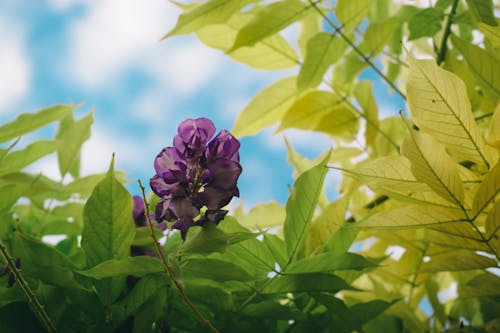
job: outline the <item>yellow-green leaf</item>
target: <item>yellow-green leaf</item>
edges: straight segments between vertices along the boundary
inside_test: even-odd
[[[298,89],[301,91],[311,87],[317,86],[322,80],[329,66],[335,63],[342,55],[347,46],[345,42],[337,37],[335,34],[320,32],[311,38],[307,44],[307,49],[303,65],[300,70],[297,82]]]
[[[289,68],[297,65],[299,61],[296,53],[286,40],[280,34],[275,34],[259,42],[252,46],[242,47],[227,54],[235,60],[246,64],[255,68],[271,70]],[[226,52],[231,48],[238,32],[245,24],[251,20],[253,16],[248,13],[235,13],[227,22],[207,26],[200,29],[196,32],[200,40],[208,46],[220,49]]]
[[[467,0],[468,7],[477,20],[492,26],[496,26],[498,25],[495,19],[494,12],[494,6],[492,0]]]
[[[317,13],[311,11],[306,14],[304,18],[300,22],[300,28],[299,35],[297,41],[298,46],[301,53],[304,58],[306,54],[307,45],[310,39],[315,35],[321,31],[321,17]]]
[[[499,48],[500,46],[500,26],[493,26],[480,22],[479,21],[478,26],[481,31],[489,40],[494,48]]]
[[[175,27],[166,35],[162,38],[167,38],[174,35],[186,34],[195,31],[200,28],[207,25],[224,22],[234,13],[243,7],[247,4],[252,2],[252,0],[232,1],[234,0],[211,0],[194,7],[190,8],[180,15]]]
[[[423,264],[421,271],[424,272],[456,271],[482,269],[492,267],[496,267],[496,260],[482,255],[476,254],[475,252],[466,250],[454,250],[438,255],[432,256],[429,262]]]
[[[410,112],[417,125],[432,135],[439,141],[445,144],[450,151],[464,159],[485,164],[489,163],[485,153],[484,141],[472,114],[470,104],[463,81],[453,73],[446,71],[437,66],[433,60],[417,60],[410,56],[410,73],[407,85],[407,95]]]
[[[500,256],[500,200],[496,200],[488,214],[485,225],[486,233],[486,237],[490,240],[489,242],[494,251],[497,256]]]
[[[302,18],[303,15],[310,9],[310,5],[304,3],[298,0],[283,0],[285,1],[276,2],[269,5],[257,12],[255,17],[240,30],[232,47],[230,52],[244,46],[251,46],[267,37],[279,32],[286,27]]]
[[[466,219],[461,211],[456,209],[433,206],[417,205],[405,205],[387,211],[383,211],[370,216],[355,225],[359,227],[368,228],[390,229],[393,228],[397,229],[406,228],[420,228],[434,226],[439,226],[440,224],[457,223],[464,223]]]
[[[252,207],[248,213],[238,218],[238,222],[243,226],[252,229],[261,229],[278,226],[283,224],[286,215],[285,211],[285,207],[281,205],[274,201],[269,201],[271,202],[255,205],[257,206]]]
[[[473,205],[473,211],[474,215],[478,215],[487,207],[490,202],[492,202],[500,191],[500,163],[497,163],[486,175],[480,185],[477,189],[476,194],[474,198]]]
[[[492,117],[490,121],[487,139],[486,141],[489,145],[494,147],[498,149],[500,149],[500,103],[499,103],[496,108]]]
[[[463,40],[453,35],[451,37],[453,44],[460,52],[464,57],[480,86],[490,95],[496,99],[500,97],[500,60],[494,55],[484,49]]]
[[[350,0],[338,0],[336,8],[335,13],[339,21],[344,25],[348,25],[349,27],[353,27],[359,23],[362,19],[368,10],[373,1],[369,0],[358,0],[354,1]]]
[[[238,116],[231,132],[237,137],[241,137],[255,134],[264,128],[278,122],[293,102],[298,94],[296,87],[296,77],[288,77],[272,84],[257,94]]]
[[[280,131],[286,128],[293,128],[306,129],[324,132],[331,135],[350,138],[357,132],[358,124],[358,117],[344,100],[329,92],[325,91],[313,91],[303,96],[294,103],[285,114],[278,130]]]
[[[383,21],[370,24],[363,36],[363,40],[359,46],[360,50],[368,57],[372,57],[376,55],[390,42],[392,36],[401,24],[399,20],[395,18],[390,18]]]
[[[401,153],[409,159],[411,163],[411,170],[416,179],[427,184],[439,195],[458,206],[462,208],[464,200],[464,190],[456,164],[446,152],[445,147],[431,136],[425,133],[409,128],[409,133],[403,142],[401,149]]]
[[[372,91],[373,83],[370,81],[363,80],[356,85],[354,92],[354,94],[365,115],[366,123],[365,138],[368,145],[373,145],[376,136],[378,132],[376,128],[380,127],[379,126],[378,115],[378,107]]]

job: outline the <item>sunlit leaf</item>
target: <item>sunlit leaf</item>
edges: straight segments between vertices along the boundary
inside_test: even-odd
[[[362,109],[365,116],[366,122],[365,138],[367,145],[373,145],[376,136],[378,132],[376,128],[379,127],[378,112],[378,107],[372,90],[373,86],[372,82],[368,81],[360,81],[356,86],[354,92],[356,99],[360,105]]]
[[[228,56],[237,61],[242,62],[255,68],[273,70],[289,68],[297,65],[299,61],[296,53],[287,41],[280,34],[275,34],[264,39],[251,46],[242,47],[228,53]],[[229,20],[223,24],[216,24],[207,26],[197,31],[197,35],[202,42],[208,46],[220,49],[226,52],[231,48],[238,32],[253,16],[246,13],[236,13]]]
[[[0,142],[4,142],[18,137],[22,135],[44,126],[52,122],[62,119],[71,113],[77,106],[73,105],[57,105],[32,113],[24,113],[20,115],[14,120],[0,127]]]
[[[286,128],[294,128],[314,130],[326,133],[331,135],[345,137],[352,137],[357,130],[359,117],[354,113],[349,105],[343,100],[332,93],[325,91],[313,91],[303,96],[292,105],[285,114],[278,130],[283,130]]]
[[[399,20],[395,18],[390,18],[385,20],[372,23],[368,27],[364,34],[363,39],[359,47],[362,52],[368,57],[373,57],[380,53],[384,47],[390,41],[392,36],[401,24]]]
[[[445,310],[443,304],[439,301],[438,297],[439,287],[438,283],[433,279],[430,279],[425,282],[425,287],[427,294],[427,296],[434,312],[434,317],[436,317],[443,326],[447,323]]]
[[[435,8],[425,8],[420,11],[411,18],[408,24],[408,26],[410,33],[408,39],[412,40],[423,37],[432,37],[441,30],[442,21],[444,17],[443,11]]]
[[[500,200],[497,200],[489,212],[486,221],[485,226],[487,239],[489,239],[489,243],[497,256],[500,256]]]
[[[409,133],[405,139],[401,148],[401,153],[407,157],[411,163],[411,170],[416,179],[427,184],[438,194],[447,200],[459,206],[463,206],[464,198],[464,189],[458,171],[456,164],[446,152],[445,147],[428,134],[419,132],[409,128]]]
[[[316,166],[299,176],[294,185],[294,187],[286,204],[286,218],[284,224],[284,228],[285,242],[287,246],[287,250],[290,260],[296,259],[302,249],[308,229],[322,189],[325,176],[328,170],[326,167],[330,154],[329,152],[326,157]]]
[[[485,35],[491,43],[493,47],[498,48],[500,47],[500,26],[493,26],[480,22],[478,24],[479,29],[485,34]]]
[[[474,199],[473,204],[473,211],[475,215],[483,211],[490,202],[492,202],[500,191],[500,163],[497,163],[486,175],[480,185],[477,189]]]
[[[269,201],[271,202],[255,205],[257,206],[252,207],[248,213],[238,218],[238,221],[240,224],[249,228],[256,228],[263,229],[280,225],[282,225],[285,219],[285,207],[281,205],[274,201]]]
[[[80,120],[76,121],[59,133],[58,138],[61,142],[61,144],[58,149],[58,160],[60,172],[63,177],[73,166],[79,159],[81,147],[85,141],[90,138],[90,128],[93,122],[93,113],[89,113],[88,115]],[[78,172],[73,172],[72,175],[74,177],[78,176]]]
[[[300,92],[311,87],[315,87],[320,84],[329,66],[335,63],[342,55],[347,46],[346,43],[334,34],[321,32],[310,38],[307,44],[307,51],[297,79],[297,85]]]
[[[29,145],[23,149],[11,152],[5,156],[0,162],[0,175],[11,173],[18,171],[29,165],[39,159],[54,152],[59,147],[60,143],[59,141],[47,140],[39,140]]]
[[[461,79],[454,74],[439,68],[433,60],[417,60],[410,56],[410,73],[407,85],[407,94],[410,111],[414,121],[422,128],[444,144],[455,154],[462,158],[472,161],[486,164],[490,162],[485,153],[484,141],[474,120],[467,95],[465,85]]]
[[[255,17],[239,31],[235,41],[229,52],[244,46],[251,46],[267,37],[272,35],[280,31],[286,27],[302,18],[310,8],[310,6],[298,0],[283,0],[266,6],[256,13]]]
[[[354,288],[350,286],[344,280],[337,276],[329,274],[313,273],[311,274],[297,274],[280,276],[271,281],[262,291],[263,294],[306,292],[313,292],[317,291],[322,292],[330,292],[335,293],[341,290],[353,290]]]
[[[440,207],[430,207],[422,205],[404,205],[387,211],[383,211],[370,216],[355,225],[361,227],[390,228],[421,228],[435,225],[451,223],[465,223],[466,219],[460,210]]]
[[[498,149],[500,149],[500,102],[495,109],[494,113],[490,121],[488,133],[487,140],[486,140],[488,144]]]
[[[492,0],[466,0],[469,8],[478,21],[482,22],[491,26],[496,26],[498,25],[495,18],[494,13],[494,8]]]
[[[291,105],[298,94],[296,87],[296,77],[290,77],[278,81],[258,93],[238,116],[231,132],[237,137],[241,137],[255,134],[264,128],[273,124],[279,121]]]
[[[423,272],[458,271],[478,269],[482,269],[490,267],[496,267],[497,265],[496,260],[467,250],[453,250],[439,255],[435,255],[431,257],[430,261],[423,264],[422,269]]]
[[[157,273],[165,271],[165,269],[162,265],[159,259],[149,256],[136,256],[122,259],[113,259],[107,260],[89,269],[77,272],[80,274],[98,279],[113,277],[130,275],[140,277],[150,274]]]
[[[500,97],[500,60],[494,55],[482,48],[467,42],[460,38],[453,35],[451,35],[451,39],[454,45],[463,56],[469,66],[469,68],[473,73],[476,80],[485,91],[496,99]]]
[[[182,14],[179,17],[175,27],[166,35],[162,38],[167,38],[174,35],[185,34],[195,31],[200,28],[207,25],[224,22],[231,17],[232,14],[253,1],[251,0],[236,1],[228,0],[210,0],[198,6],[188,9]]]
[[[343,25],[347,25],[350,27],[357,25],[362,19],[370,7],[373,1],[369,0],[359,0],[355,1],[347,0],[338,0],[337,3],[335,13],[338,19]]]
[[[321,18],[316,12],[310,11],[306,15],[300,22],[300,26],[299,35],[297,39],[298,46],[303,58],[306,56],[307,49],[307,45],[310,39],[311,38],[321,31]]]

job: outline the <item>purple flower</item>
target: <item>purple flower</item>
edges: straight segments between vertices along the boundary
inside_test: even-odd
[[[239,191],[237,187],[237,180],[242,171],[239,161],[239,141],[226,130],[222,130],[214,137],[215,127],[209,119],[205,118],[184,120],[179,126],[177,135],[173,138],[173,146],[164,148],[153,162],[156,173],[150,180],[150,185],[154,193],[161,198],[156,207],[156,220],[173,221],[172,228],[180,230],[184,239],[188,230],[191,226],[203,226],[209,223],[219,223],[228,212],[222,209],[235,196],[239,196]]]
[[[145,208],[144,203],[142,198],[138,196],[133,196],[133,209],[132,213],[136,227],[143,227],[147,226],[147,221],[145,213]],[[137,256],[144,255],[157,256],[154,252],[148,250],[137,246],[131,246],[131,256]],[[164,222],[158,223],[154,215],[150,213],[150,219],[155,227],[162,231],[166,229],[166,223]]]

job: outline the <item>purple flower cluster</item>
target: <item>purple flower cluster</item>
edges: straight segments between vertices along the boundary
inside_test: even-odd
[[[223,219],[227,212],[221,208],[229,203],[233,196],[239,196],[237,180],[242,171],[239,161],[239,141],[226,130],[221,130],[214,138],[215,126],[208,118],[199,118],[197,119],[186,119],[178,126],[178,132],[173,141],[173,147],[165,147],[156,158],[154,162],[154,166],[156,173],[150,180],[150,185],[153,191],[161,198],[156,207],[156,219],[160,221],[165,220],[174,222],[171,228],[180,230],[183,239],[191,226],[203,226],[210,222],[217,224]]]

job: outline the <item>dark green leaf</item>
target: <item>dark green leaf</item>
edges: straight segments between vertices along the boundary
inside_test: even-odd
[[[277,277],[270,282],[262,291],[263,294],[306,292],[330,292],[335,293],[341,290],[356,290],[342,279],[337,276],[329,274],[314,273],[312,274],[301,274],[285,275]]]
[[[463,295],[465,297],[497,296],[496,297],[500,296],[500,277],[496,275],[488,273],[484,273],[474,277],[469,281],[467,283],[464,290]]]
[[[326,154],[324,159],[316,166],[303,173],[295,182],[294,187],[286,204],[286,218],[284,224],[284,229],[285,241],[287,248],[288,256],[290,260],[295,260],[298,256],[303,246],[308,227],[313,215],[320,194],[322,189],[325,176],[328,170],[326,166],[331,154],[331,151]]]
[[[238,265],[234,263],[216,259],[205,258],[207,259],[189,259],[182,263],[182,268],[183,276],[191,276],[194,278],[204,278],[223,282],[224,281],[236,280],[243,281],[249,281],[255,278]]]
[[[359,303],[352,306],[351,309],[352,313],[356,315],[357,323],[363,324],[368,322],[376,317],[382,313],[397,301],[388,302],[380,300],[374,300],[364,303]]]
[[[498,25],[495,18],[494,13],[494,8],[492,0],[467,0],[467,4],[471,11],[478,21],[482,22],[491,26],[496,26]]]

